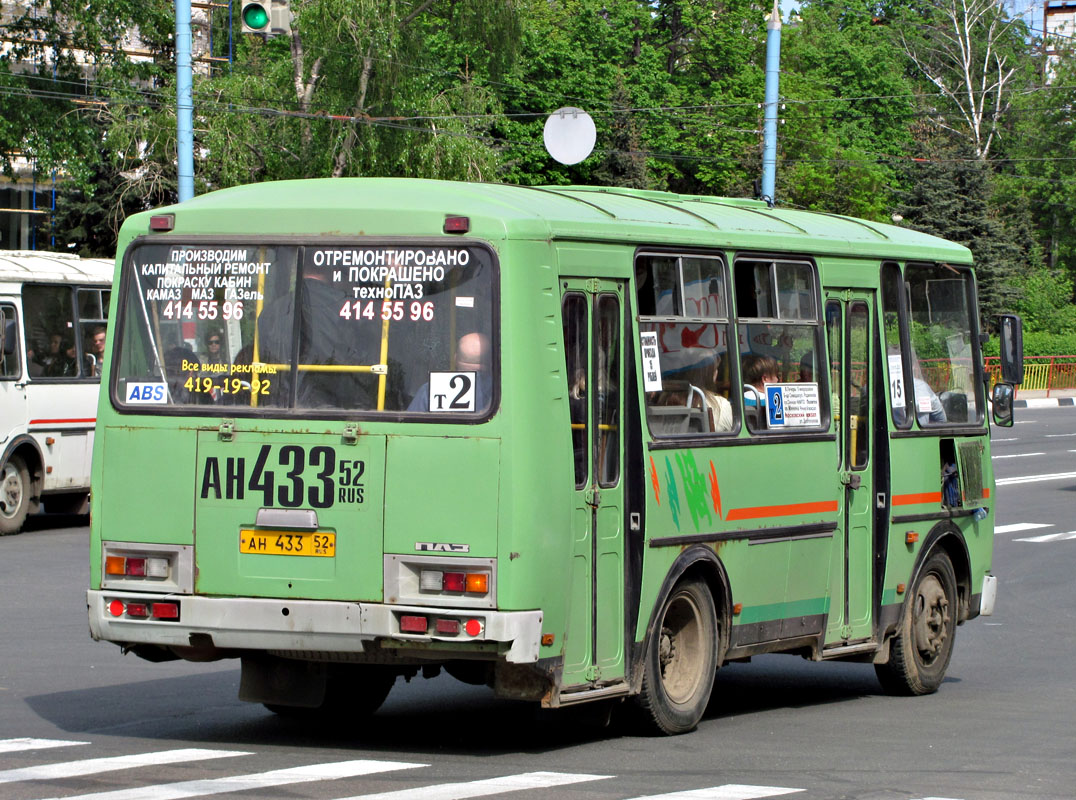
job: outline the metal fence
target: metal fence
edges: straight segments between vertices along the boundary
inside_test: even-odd
[[[1019,390],[1045,390],[1048,398],[1052,390],[1076,388],[1076,355],[1060,355],[1056,356],[1024,356],[1024,378]],[[1000,359],[996,357],[985,357],[985,368],[991,384],[1000,379]]]

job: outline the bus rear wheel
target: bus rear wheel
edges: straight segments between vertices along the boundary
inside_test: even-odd
[[[669,735],[684,733],[694,729],[706,710],[715,678],[718,625],[712,596],[706,584],[697,578],[679,583],[666,600],[651,634],[645,659],[641,693],[634,699],[643,726],[652,732]]]
[[[0,469],[0,535],[14,534],[20,531],[28,514],[30,499],[30,485],[29,472],[24,461],[18,455],[12,455]]]
[[[876,665],[877,675],[884,689],[891,694],[906,695],[921,695],[935,692],[941,684],[952,655],[957,613],[957,593],[955,573],[947,554],[936,552],[924,564],[903,612],[898,630],[891,643],[889,662]]]
[[[373,714],[384,703],[396,680],[396,672],[380,667],[355,667],[348,669],[333,670],[326,677],[326,690],[322,703],[315,707],[303,707],[274,703],[264,703],[267,709],[278,715],[300,718],[337,719],[364,717]]]

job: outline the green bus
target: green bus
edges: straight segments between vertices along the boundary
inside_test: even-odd
[[[1002,318],[1004,376],[987,404],[974,272],[967,248],[899,227],[730,199],[615,188],[514,186],[397,179],[281,181],[222,190],[127,220],[121,233],[93,464],[90,633],[151,661],[241,659],[240,697],[285,714],[369,713],[381,705],[398,676],[448,674],[547,707],[627,699],[641,723],[663,734],[692,730],[707,708],[717,668],[764,652],[873,663],[886,690],[917,695],[937,689],[949,664],[956,625],[993,610],[997,581],[991,571],[994,491],[987,413],[1008,426],[1021,362],[1018,318]]]

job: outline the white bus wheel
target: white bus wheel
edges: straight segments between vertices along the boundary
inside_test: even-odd
[[[19,533],[28,513],[30,498],[30,487],[29,472],[22,458],[13,454],[0,470],[0,535]]]

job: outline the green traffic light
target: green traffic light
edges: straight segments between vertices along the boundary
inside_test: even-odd
[[[268,26],[270,17],[268,12],[265,6],[259,3],[250,3],[243,8],[242,13],[243,23],[248,27],[255,30],[262,30]]]

